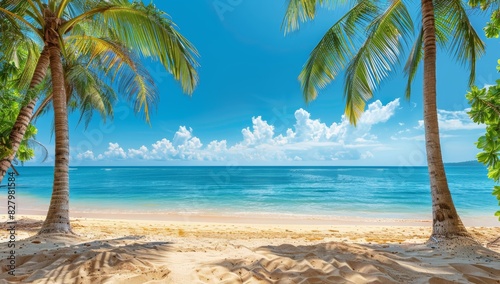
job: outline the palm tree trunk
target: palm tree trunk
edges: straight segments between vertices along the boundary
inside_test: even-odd
[[[456,211],[448,185],[441,153],[436,98],[436,37],[433,0],[422,0],[422,22],[424,33],[423,37],[424,47],[424,87],[423,91],[425,136],[428,168],[430,179],[432,203],[433,223],[433,229],[430,241],[435,242],[460,236],[471,237],[464,226]]]
[[[39,96],[35,96],[29,103],[29,104],[21,108],[15,123],[10,134],[10,139],[12,147],[12,154],[4,159],[0,160],[0,183],[1,183],[6,173],[11,166],[12,162],[16,155],[19,147],[23,139],[28,126],[32,119],[33,111]],[[39,84],[45,78],[49,63],[49,52],[47,47],[44,47],[38,60],[32,80],[31,79],[29,90],[31,90]]]
[[[47,216],[38,234],[51,233],[66,233],[74,234],[71,230],[69,215],[69,140],[68,119],[63,68],[61,58],[61,48],[57,38],[48,42],[50,58],[50,65],[52,77],[53,91],[53,101],[55,128],[55,160],[53,190],[51,200]]]

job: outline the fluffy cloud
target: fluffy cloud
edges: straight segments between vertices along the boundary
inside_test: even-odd
[[[359,119],[359,124],[373,125],[386,122],[394,115],[395,111],[400,105],[398,98],[384,106],[383,107],[382,103],[378,100],[368,106],[368,108]]]
[[[291,130],[287,132],[287,138],[288,138],[295,142],[314,142],[337,141],[341,141],[345,138],[349,124],[348,120],[343,115],[339,123],[334,122],[329,126],[317,119],[311,119],[310,115],[307,111],[300,109],[295,112],[296,122],[294,126],[295,131]]]
[[[175,146],[183,145],[184,144],[192,138],[192,130],[190,127],[189,131],[185,126],[181,126],[177,132],[175,133],[172,144]]]
[[[96,158],[94,155],[93,151],[89,150],[85,151],[87,152],[79,153],[77,155],[77,160],[89,160],[93,161],[97,159]]]
[[[147,156],[149,151],[147,147],[143,146],[142,146],[138,149],[128,149],[128,157],[133,158],[142,159],[146,159]]]
[[[463,130],[484,129],[484,125],[480,125],[473,122],[470,118],[467,113],[471,109],[466,109],[462,111],[454,111],[438,110],[438,116],[439,128],[444,131]],[[417,129],[423,129],[424,125],[424,121],[419,119]]]
[[[242,130],[243,140],[242,144],[249,146],[255,146],[263,144],[267,144],[271,143],[274,135],[274,126],[270,125],[265,121],[262,120],[261,116],[257,117],[257,118],[253,117],[252,120],[252,131],[248,127]]]
[[[387,122],[395,113],[399,105],[399,98],[385,105],[378,101],[370,104],[359,120],[356,128],[351,125],[346,117],[342,116],[338,122],[334,122],[329,125],[317,119],[312,118],[311,114],[302,108],[294,112],[295,123],[283,133],[276,133],[274,125],[270,124],[260,116],[252,117],[252,126],[241,129],[242,140],[229,147],[226,140],[218,141],[211,141],[208,145],[204,146],[200,139],[193,135],[193,129],[181,125],[171,140],[164,138],[154,143],[149,147],[143,145],[136,149],[129,149],[125,150],[117,143],[109,143],[108,150],[96,157],[92,151],[77,154],[78,160],[120,160],[127,159],[167,161],[172,160],[213,161],[317,161],[371,159],[375,156],[371,150],[376,146],[380,146],[376,136],[370,132],[373,125]]]
[[[155,159],[160,160],[162,159],[169,160],[177,154],[177,151],[173,145],[168,139],[164,138],[163,139],[152,144],[152,149],[149,153],[148,155],[147,151],[144,155],[144,158],[149,159]],[[143,149],[147,149],[144,145],[140,147]]]
[[[123,149],[123,148],[120,147],[118,143],[109,143],[109,146],[107,151],[105,151],[103,155],[99,155],[98,158],[101,159],[105,158],[112,159],[123,159],[127,158],[127,155]]]

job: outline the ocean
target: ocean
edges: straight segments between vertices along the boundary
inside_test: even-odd
[[[431,218],[431,202],[429,190],[429,181],[426,167],[245,167],[234,166],[230,167],[75,167],[70,169],[70,205],[72,211],[91,212],[130,212],[196,214],[255,214],[266,215],[349,216],[379,218]],[[487,170],[482,166],[447,166],[447,176],[457,210],[461,216],[492,216],[499,208],[496,198],[491,194],[494,183],[486,177]],[[53,167],[18,167],[20,174],[16,179],[16,200],[22,204],[23,198],[34,200],[41,206],[48,206],[52,189]]]

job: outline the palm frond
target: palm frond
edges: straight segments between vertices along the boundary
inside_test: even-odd
[[[43,26],[45,22],[45,20],[42,13],[43,13],[43,9],[41,9],[39,5],[37,8],[37,4],[31,0],[28,0],[24,1],[20,1],[25,3],[27,4],[25,5],[29,5],[30,9],[26,9],[25,13],[38,23],[41,26]],[[19,1],[20,0],[13,0],[15,1]]]
[[[52,101],[52,95],[51,93],[44,98],[44,99],[38,106],[35,110],[32,117],[32,121],[36,121],[38,118],[39,117],[46,113],[50,111],[50,104]]]
[[[34,2],[34,3],[37,7],[39,11],[43,11],[44,7],[44,5],[41,0],[26,0],[30,2]]]
[[[57,14],[61,16],[58,17],[65,19],[65,20],[72,19],[81,15],[88,11],[102,6],[103,5],[107,5],[109,1],[103,2],[105,1],[100,1],[78,0],[67,0],[59,4]],[[67,31],[65,29],[65,34]]]
[[[91,18],[95,21],[100,22],[114,31],[114,38],[121,42],[126,46],[144,57],[150,58],[154,60],[158,59],[168,71],[172,74],[174,78],[180,82],[184,92],[191,94],[198,82],[198,75],[196,70],[198,53],[194,46],[176,30],[175,24],[162,13],[157,10],[154,6],[136,2],[132,3],[128,3],[128,1],[110,1],[110,3],[103,3],[99,6],[69,21],[61,26],[62,33],[69,28],[86,19]]]
[[[413,31],[413,23],[409,13],[403,2],[399,0],[394,0],[385,11],[372,22],[368,28],[368,35],[366,40],[357,53],[349,65],[346,71],[345,87],[346,107],[345,112],[351,123],[356,125],[357,120],[363,112],[367,101],[372,98],[374,91],[382,80],[387,77],[389,72],[398,61],[403,42]]]
[[[282,24],[282,28],[285,32],[285,34],[292,31],[299,29],[300,23],[315,19],[314,18],[316,13],[316,7],[318,0],[289,0],[288,3],[286,12]]]
[[[158,99],[158,92],[151,77],[147,71],[133,55],[133,54],[117,43],[108,39],[84,35],[80,36],[71,36],[66,39],[71,42],[76,51],[81,54],[86,54],[88,60],[94,68],[100,68],[102,73],[107,75],[111,82],[118,86],[120,93],[125,95],[127,99],[134,102],[136,112],[144,110],[145,119],[149,122],[149,114],[150,110],[156,103]]]
[[[55,14],[57,18],[62,18],[63,15],[66,10],[67,6],[71,4],[72,0],[60,0],[58,4],[56,9],[55,10]]]
[[[371,21],[376,14],[377,7],[367,1],[359,3],[353,7],[340,19],[330,28],[312,52],[299,76],[305,100],[307,102],[314,100],[317,96],[318,90],[323,88],[333,80],[345,67],[345,65],[353,58],[354,49],[357,45],[356,39],[357,35],[362,34],[366,25]]]
[[[19,90],[26,90],[29,88],[31,80],[35,71],[38,60],[40,56],[40,51],[37,43],[32,41],[33,40],[25,39],[27,40],[19,44],[19,46],[23,46],[27,53],[27,57],[23,63],[24,68],[22,70],[18,80],[18,86]]]
[[[406,99],[410,99],[411,93],[411,86],[412,84],[420,63],[423,57],[423,29],[421,29],[417,37],[411,50],[406,64],[404,68],[405,73],[408,77],[408,79],[405,94]]]
[[[115,102],[117,97],[112,87],[110,86],[100,79],[96,72],[94,72],[86,66],[75,64],[67,69],[65,76],[67,81],[71,83],[72,99],[76,102],[77,108],[80,112],[80,123],[83,119],[85,122],[85,127],[87,127],[91,120],[94,112],[97,111],[105,121],[108,116],[112,117],[113,113],[113,105]]]
[[[27,20],[22,16],[2,7],[0,7],[0,14],[6,19],[11,22],[12,25],[20,27],[23,26],[28,27],[31,31],[32,33],[38,35],[43,41],[43,32],[30,22]]]
[[[286,34],[292,31],[298,30],[301,22],[309,21],[314,19],[316,14],[316,10],[318,6],[338,6],[343,5],[350,2],[355,2],[356,5],[363,1],[330,0],[288,0],[286,12],[282,24],[282,28]]]
[[[14,80],[16,90],[23,92],[28,89],[30,83],[40,55],[39,45],[42,43],[36,36],[34,39],[31,37],[32,33],[25,25],[16,21],[10,21],[0,15],[0,24],[2,32],[0,35],[0,40],[1,60],[8,62],[13,62],[17,69],[10,73]],[[13,11],[22,10],[19,6],[14,4]],[[30,8],[29,4],[22,8]]]
[[[95,112],[99,113],[103,120],[113,116],[113,105],[117,98],[116,94],[111,86],[100,78],[100,73],[87,65],[82,65],[82,61],[75,60],[68,62],[67,60],[64,66],[66,87],[69,98],[67,99],[69,112],[80,111],[80,118],[79,123],[85,121],[85,127],[88,126]],[[51,82],[50,79],[42,84],[45,87],[38,92],[45,95],[44,99],[38,105],[33,116],[34,120],[50,111],[52,100],[52,93]]]
[[[448,38],[450,42],[448,45],[454,56],[461,64],[467,65],[470,70],[469,79],[469,85],[474,84],[475,78],[476,60],[485,53],[485,45],[473,27],[468,17],[465,5],[461,0],[441,0],[436,1],[435,10],[436,18],[446,23],[448,29],[446,30]]]
[[[46,161],[48,157],[48,151],[46,147],[40,142],[34,139],[28,139],[27,142],[27,146],[32,149],[40,149],[41,159],[41,161],[42,163]]]

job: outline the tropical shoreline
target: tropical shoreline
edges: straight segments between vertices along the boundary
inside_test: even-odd
[[[71,218],[73,232],[78,236],[53,235],[35,236],[45,217],[40,215],[18,215],[17,228],[16,276],[10,276],[4,269],[0,275],[0,283],[30,282],[35,283],[244,283],[300,283],[304,281],[319,283],[432,283],[465,282],[496,283],[500,280],[500,245],[498,238],[500,227],[468,227],[469,232],[481,243],[480,247],[461,247],[449,249],[433,249],[425,245],[431,231],[431,224],[412,226],[403,222],[399,226],[383,223],[366,225],[272,224],[227,223],[228,220],[212,219],[205,221],[128,220],[81,218]],[[0,264],[5,265],[8,251],[2,249]],[[8,234],[2,234],[0,240],[4,244],[7,240]],[[1,215],[2,227],[6,226],[6,215]]]
[[[171,211],[151,212],[145,211],[109,210],[78,210],[72,209],[70,212],[70,218],[83,218],[115,220],[152,221],[210,223],[249,224],[260,224],[279,225],[283,224],[292,225],[340,225],[361,226],[365,225],[398,226],[431,226],[432,222],[431,218],[423,218],[416,213],[413,217],[397,218],[364,217],[351,215],[337,216],[292,214],[274,213],[269,214],[250,212],[228,213],[222,212],[177,212]],[[468,227],[496,227],[500,226],[500,222],[496,216],[475,215],[473,216],[461,216],[464,225]],[[31,204],[27,207],[24,203],[26,207],[19,209],[17,214],[23,216],[34,216],[45,217],[47,213],[47,209]],[[7,210],[5,206],[0,206],[0,213]]]
[[[70,218],[89,218],[102,219],[158,221],[223,223],[246,224],[280,224],[303,225],[365,225],[378,224],[386,226],[431,226],[431,215],[417,212],[412,213],[406,212],[402,214],[392,213],[386,213],[384,217],[378,212],[346,212],[342,215],[336,214],[327,215],[323,214],[312,215],[299,213],[240,211],[236,212],[224,210],[219,211],[215,208],[207,210],[193,208],[191,211],[155,210],[128,208],[124,204],[120,207],[110,207],[106,208],[101,205],[91,204],[85,207],[85,203],[70,203]],[[16,203],[16,215],[46,216],[48,207],[48,199],[42,199],[34,197],[18,196]],[[486,215],[482,212],[474,212],[465,215],[458,212],[465,226],[476,227],[482,226],[487,227],[493,227],[500,226],[500,222],[496,216]],[[0,204],[0,212],[7,212],[6,206]]]

